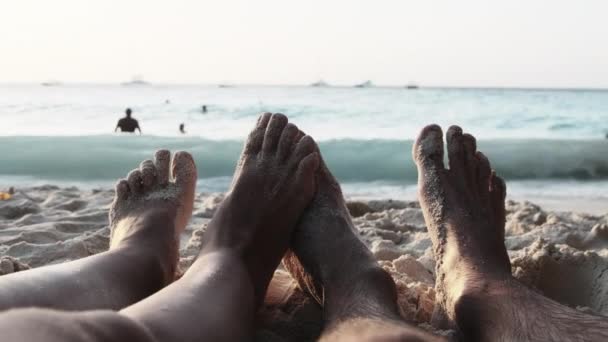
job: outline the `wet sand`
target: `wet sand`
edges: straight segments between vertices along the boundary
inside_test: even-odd
[[[519,280],[558,302],[583,310],[608,316],[608,207],[604,212],[594,209],[592,214],[581,213],[585,208],[575,208],[571,211],[551,212],[531,203],[507,201],[506,245],[511,259],[513,273]],[[108,248],[109,234],[107,214],[114,192],[108,189],[90,190],[44,186],[19,190],[11,200],[0,202],[0,275],[81,258],[104,251]],[[382,200],[348,202],[361,238],[371,250],[384,268],[390,271],[396,281],[399,293],[399,305],[405,319],[427,328],[434,304],[434,260],[421,211],[416,202]],[[258,340],[308,340],[317,337],[321,327],[321,311],[317,304],[300,291],[283,270],[276,272],[264,309],[259,313]],[[184,271],[191,264],[200,249],[200,242],[206,226],[222,198],[222,194],[197,194],[193,218],[182,236],[180,266]]]

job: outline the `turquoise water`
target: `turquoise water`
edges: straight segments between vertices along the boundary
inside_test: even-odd
[[[420,129],[428,123],[438,123],[446,129],[451,124],[457,124],[478,137],[480,149],[488,155],[498,173],[508,180],[513,195],[541,194],[577,198],[608,198],[608,139],[604,138],[608,128],[608,92],[601,91],[466,89],[432,89],[374,88],[246,87],[220,88],[208,86],[155,86],[127,87],[116,85],[75,85],[52,87],[33,85],[1,85],[0,94],[0,185],[53,183],[86,187],[108,186],[159,148],[192,151],[199,166],[199,187],[205,191],[224,191],[229,183],[242,142],[260,111],[282,112],[318,141],[329,166],[351,194],[373,197],[408,196],[415,192],[416,171],[410,156],[412,140]],[[144,132],[143,136],[112,135],[112,129],[126,107],[131,107]],[[177,128],[183,121],[188,135],[179,135]],[[210,112],[202,114],[199,107],[206,104]]]

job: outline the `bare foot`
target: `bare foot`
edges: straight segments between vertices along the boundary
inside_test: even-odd
[[[311,204],[301,218],[295,232],[290,253],[284,258],[284,264],[302,288],[306,290],[323,306],[326,318],[329,322],[349,316],[355,317],[366,316],[370,313],[385,318],[400,319],[396,303],[396,287],[390,276],[378,264],[368,249],[357,237],[339,185],[325,164],[322,161],[317,176],[318,190]]]
[[[483,288],[485,281],[490,280],[502,281],[511,277],[510,263],[504,243],[505,208],[504,201],[506,190],[504,181],[495,175],[490,166],[488,159],[480,152],[476,151],[476,139],[468,134],[463,134],[461,128],[454,126],[450,127],[446,136],[448,146],[449,170],[445,169],[443,163],[443,144],[441,127],[431,124],[423,129],[413,147],[413,157],[418,167],[419,181],[418,180],[419,199],[433,244],[436,262],[436,284],[437,300],[434,318],[435,323],[442,325],[439,321],[447,319],[453,325],[459,300],[466,295]]]
[[[319,157],[316,144],[311,137],[305,135],[294,125],[289,123],[285,115],[265,113],[258,120],[256,126],[250,134],[237,167],[231,188],[208,226],[201,254],[224,250],[235,254],[244,261],[254,285],[256,304],[260,304],[275,270],[288,247],[293,229],[315,192],[315,183],[314,174],[319,165]]]
[[[185,152],[177,152],[171,162],[170,152],[166,150],[158,150],[155,156],[155,163],[148,159],[140,164],[140,168],[130,172],[127,179],[120,180],[116,186],[116,195],[110,209],[109,215],[111,232],[110,249],[122,248],[131,244],[135,244],[139,246],[150,246],[149,250],[154,253],[164,271],[166,283],[171,282],[175,275],[179,253],[179,238],[192,214],[197,175],[196,167],[190,154]],[[156,224],[147,224],[151,222]]]
[[[326,324],[321,340],[336,341],[349,341],[353,340],[368,341],[390,340],[421,341],[435,341],[439,339],[403,322],[399,313],[395,283],[389,274],[380,267],[368,249],[358,238],[339,185],[322,160],[316,175],[318,190],[313,200],[301,218],[295,230],[290,252],[283,258],[283,263],[300,287],[313,296],[323,307]]]

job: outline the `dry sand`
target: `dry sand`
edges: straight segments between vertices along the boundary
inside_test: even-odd
[[[608,316],[608,208],[602,216],[571,212],[547,212],[532,203],[507,201],[506,243],[513,266],[513,273],[519,280],[554,300],[579,309]],[[89,256],[107,249],[109,232],[107,214],[113,195],[111,190],[82,191],[75,188],[60,188],[53,186],[19,189],[13,199],[0,202],[0,275]],[[361,237],[382,265],[393,275],[399,289],[399,304],[405,319],[426,328],[433,309],[434,297],[434,261],[422,214],[417,202],[385,201],[350,202],[349,207]],[[316,338],[321,328],[321,310],[313,301],[300,291],[285,272],[278,270],[264,308],[259,316],[258,340],[270,341],[288,339],[306,340]],[[194,215],[182,238],[180,267],[184,270],[192,263],[200,248],[200,239],[208,222],[222,198],[222,194],[199,194],[196,198]]]

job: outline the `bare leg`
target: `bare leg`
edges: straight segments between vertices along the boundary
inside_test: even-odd
[[[505,183],[492,172],[488,159],[481,153],[476,151],[475,138],[454,126],[447,131],[449,170],[444,169],[442,132],[440,127],[432,125],[424,128],[413,148],[413,156],[418,166],[419,180],[419,198],[432,241],[436,260],[436,284],[437,300],[434,318],[435,324],[448,324],[460,330],[467,341],[481,340],[486,341],[600,341],[608,339],[608,319],[583,313],[560,304],[526,288],[511,276],[510,263],[504,244],[505,211],[504,202],[506,191]]]
[[[110,211],[111,242],[110,251],[71,262],[24,271],[0,277],[0,310],[33,306],[68,310],[111,309],[118,310],[149,296],[173,280],[178,256],[178,237],[191,216],[196,178],[196,170],[190,154],[182,152],[176,154],[173,162],[174,174],[177,178],[176,183],[169,183],[170,167],[170,155],[168,151],[157,151],[155,163],[149,160],[142,163],[139,170],[132,171],[127,180],[118,181],[116,188],[116,196]]]
[[[2,331],[2,341],[37,342],[43,341],[48,342],[114,342],[118,341],[141,342],[157,342],[144,326],[113,311],[95,311],[71,312],[46,309],[30,308],[11,310],[0,314],[0,331]]]
[[[253,337],[254,312],[263,299],[270,279],[288,247],[292,231],[297,221],[315,193],[314,174],[319,164],[316,145],[310,137],[305,136],[281,114],[263,114],[249,138],[236,171],[232,187],[208,227],[202,251],[197,260],[181,279],[152,296],[123,310],[122,314],[143,325],[160,341],[246,340]]]
[[[397,296],[395,284],[390,275],[380,267],[367,248],[357,237],[354,232],[354,227],[344,201],[339,185],[323,162],[317,173],[318,189],[316,195],[297,226],[292,245],[293,253],[289,253],[284,260],[284,264],[303,289],[307,290],[323,307],[326,324],[322,339],[332,341],[377,340],[436,341],[440,339],[402,321],[397,305]]]

